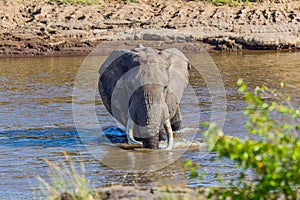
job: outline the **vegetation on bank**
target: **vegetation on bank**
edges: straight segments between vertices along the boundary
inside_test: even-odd
[[[80,163],[80,170],[77,166],[74,161],[72,161],[68,154],[64,151],[64,156],[67,162],[59,164],[53,162],[47,161],[46,162],[51,170],[48,173],[51,181],[47,181],[41,177],[37,177],[41,184],[41,189],[44,193],[39,195],[49,200],[66,199],[78,199],[85,200],[96,199],[100,199],[95,192],[94,194],[89,186],[89,181],[85,175],[85,171],[83,163]]]
[[[255,173],[253,180],[247,180],[247,175],[245,172],[241,173],[238,180],[231,180],[227,188],[219,189],[212,189],[208,197],[211,198],[217,197],[217,199],[226,199],[230,197],[230,199],[277,199],[282,196],[285,199],[299,199],[300,195],[299,189],[300,183],[300,142],[299,138],[300,128],[300,111],[291,105],[289,96],[281,94],[274,90],[271,90],[264,86],[255,88],[254,91],[246,91],[248,86],[241,80],[238,81],[239,90],[243,95],[247,105],[245,109],[245,116],[249,117],[245,127],[249,133],[257,136],[258,140],[240,139],[233,137],[223,136],[213,148],[218,153],[220,157],[227,157],[237,162],[240,168],[253,170]],[[195,166],[193,166],[191,172],[191,177],[197,177],[198,175],[195,171]],[[207,130],[213,135],[218,130]],[[188,167],[192,166],[190,161]]]

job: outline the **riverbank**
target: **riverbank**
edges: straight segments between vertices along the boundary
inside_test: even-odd
[[[209,188],[192,188],[168,186],[158,187],[143,187],[127,186],[115,185],[108,187],[100,188],[95,191],[96,197],[93,199],[110,200],[122,199],[131,200],[142,199],[149,200],[170,199],[174,200],[181,199],[205,199],[209,192]],[[68,199],[68,195],[64,194],[62,199]]]
[[[214,194],[214,190],[226,190],[226,188],[211,188],[207,187],[207,188],[202,187],[196,188],[190,188],[179,186],[173,186],[151,187],[124,186],[118,185],[112,185],[114,186],[100,188],[96,190],[91,194],[85,198],[82,199],[101,200],[134,200],[138,199],[151,200],[162,200],[166,199],[175,200],[183,200],[181,199],[191,200],[198,199],[196,200],[215,199],[212,195]],[[62,193],[58,199],[65,200],[69,200],[79,198],[75,195],[72,195],[68,193]],[[274,193],[274,199],[281,200],[287,199],[282,194],[278,194]],[[226,198],[230,200],[230,197]]]
[[[130,1],[115,1],[108,3],[100,2],[92,4],[80,4],[60,3],[47,0],[34,1],[34,0],[27,1],[1,0],[0,5],[0,14],[1,18],[0,31],[0,57],[15,56],[30,56],[41,55],[45,56],[60,55],[86,55],[96,46],[103,41],[130,40],[149,40],[173,42],[192,42],[203,44],[206,49],[227,50],[256,49],[299,49],[300,45],[300,1],[295,1],[280,3],[255,3],[241,4],[234,6],[216,6],[211,3],[178,0],[174,1],[154,1],[140,0],[130,3]]]

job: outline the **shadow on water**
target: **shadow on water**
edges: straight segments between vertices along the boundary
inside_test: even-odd
[[[38,147],[42,148],[43,147],[68,147],[77,145],[78,137],[75,129],[69,128],[71,129],[59,128],[49,128],[45,129],[41,129],[23,130],[15,130],[0,132],[0,147],[26,147],[31,148]]]
[[[17,130],[13,130],[0,132],[0,147],[25,147],[32,148],[41,147],[39,148],[48,147],[65,147],[63,148],[77,147],[81,145],[81,141],[75,128],[60,128],[48,127],[50,128],[40,129]],[[104,138],[109,139],[113,143],[126,143],[127,141],[126,134],[123,130],[118,127],[111,126],[103,129],[103,135],[99,135],[99,138]],[[84,130],[87,134],[90,132],[96,132],[91,130]]]

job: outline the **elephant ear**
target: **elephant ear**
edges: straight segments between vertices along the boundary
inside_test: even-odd
[[[187,87],[189,79],[189,73],[188,71],[190,67],[190,65],[189,61],[182,52],[175,48],[170,48],[172,49],[167,49],[161,52],[165,54],[169,63],[169,70],[168,68],[170,78],[170,82],[168,87],[170,91],[176,95],[178,104],[181,98],[184,90]]]
[[[136,56],[138,55],[134,52],[126,50],[114,50],[108,57],[104,62],[100,68],[99,71],[100,76],[99,79],[98,84],[98,88],[104,104],[107,110],[112,114],[112,109],[111,100],[114,89],[118,81],[123,75],[131,69],[141,64],[137,61]],[[124,120],[122,116],[115,116],[119,122],[123,123],[126,119],[125,118]],[[116,104],[118,103],[117,101]]]
[[[189,71],[191,66],[189,61],[186,57],[181,51],[176,48],[168,48],[170,49],[166,49],[162,52],[164,52],[170,55],[171,56],[171,60],[173,60],[173,62],[178,59],[179,60],[185,61],[186,63],[187,64],[180,67],[186,67],[187,71],[188,69]]]

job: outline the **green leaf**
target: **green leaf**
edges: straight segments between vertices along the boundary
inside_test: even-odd
[[[203,122],[200,127],[202,128],[206,128],[209,127],[210,123],[208,122]]]
[[[191,169],[189,174],[190,178],[194,178],[198,177],[198,173],[195,167],[191,168]]]
[[[242,80],[241,78],[237,80],[237,86],[239,86],[239,87],[243,84],[244,84],[243,78]]]
[[[247,88],[246,84],[242,84],[238,90],[241,94],[242,93],[245,92],[245,91]]]
[[[184,168],[187,170],[191,168],[192,164],[193,164],[191,160],[185,160],[184,163]]]

